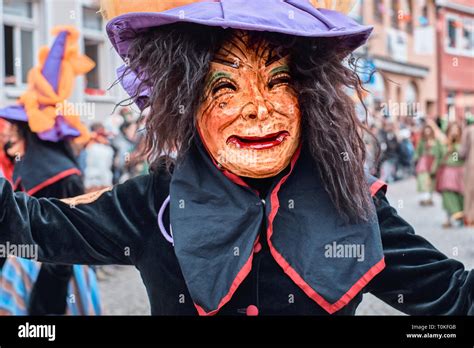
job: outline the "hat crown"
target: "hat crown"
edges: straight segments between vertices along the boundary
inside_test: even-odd
[[[178,7],[200,2],[222,2],[219,0],[136,0],[132,1],[120,0],[101,0],[101,12],[105,19],[109,20],[127,13],[140,12],[163,12]],[[328,9],[333,10],[347,14],[353,7],[356,1],[357,0],[298,0],[302,2],[310,3],[315,7],[319,9]],[[252,2],[256,0],[248,0]]]
[[[60,73],[61,63],[63,59],[65,50],[66,43],[68,32],[66,31],[61,31],[55,40],[49,52],[45,62],[42,69],[42,73],[45,78],[54,90],[58,93],[58,88],[60,77]]]

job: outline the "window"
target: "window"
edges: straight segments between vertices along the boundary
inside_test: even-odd
[[[101,31],[103,26],[102,17],[98,12],[97,9],[87,8],[89,7],[84,7],[83,10],[83,24],[84,28],[93,30],[97,31]]]
[[[4,64],[5,70],[4,74],[5,78],[5,84],[10,85],[15,84],[16,79],[15,78],[15,73],[14,42],[13,35],[14,31],[12,26],[4,25],[4,41],[5,45],[4,58]]]
[[[96,90],[100,89],[100,79],[98,65],[86,75],[86,89],[92,89]],[[92,59],[97,64],[99,61],[99,52],[100,48],[98,43],[90,40],[85,40],[85,55]]]
[[[383,0],[374,0],[373,3],[373,12],[374,20],[378,23],[383,23],[383,19],[384,7]]]
[[[428,26],[430,25],[429,18],[429,9],[428,5],[425,4],[422,9],[422,14],[420,18],[419,17],[419,22],[422,27]]]
[[[392,27],[398,29],[399,27],[399,1],[397,0],[391,0],[391,23]]]
[[[11,15],[21,17],[33,18],[33,6],[32,1],[22,0],[4,0],[3,6],[3,10],[4,14],[9,15]]]
[[[37,28],[35,7],[36,3],[31,0],[4,0],[3,7],[4,52],[3,56],[4,68],[3,72],[5,85],[20,87],[26,85],[29,70],[35,65],[35,54],[37,46],[36,37],[37,39]]]
[[[448,47],[452,48],[456,48],[457,46],[457,35],[456,20],[454,19],[449,19],[448,22],[448,31],[447,35],[448,43]]]
[[[474,52],[474,20],[472,19],[465,19],[463,25],[462,45],[462,49],[468,54],[473,54]]]
[[[28,30],[20,30],[21,46],[21,78],[23,83],[27,82],[27,79],[29,71],[34,65],[34,54],[33,48],[34,44],[33,37],[33,32]]]
[[[82,15],[83,25],[84,49],[84,54],[93,60],[96,64],[95,68],[86,75],[85,82],[85,93],[88,95],[100,96],[106,94],[103,81],[104,79],[104,70],[105,68],[103,60],[105,43],[104,45],[103,24],[102,16],[98,12],[98,8],[87,7],[83,7]]]
[[[447,28],[445,48],[448,53],[459,55],[464,55],[474,57],[474,20],[470,18],[464,18],[460,16],[454,15],[448,15],[446,20],[446,24]]]

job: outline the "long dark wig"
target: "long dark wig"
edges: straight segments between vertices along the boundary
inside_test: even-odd
[[[364,123],[357,118],[354,101],[347,93],[349,88],[361,97],[362,89],[360,79],[347,60],[351,49],[342,46],[342,41],[335,38],[304,38],[272,33],[250,32],[251,39],[256,45],[266,40],[277,54],[290,54],[290,67],[294,86],[299,95],[299,102],[302,115],[303,140],[318,165],[325,188],[339,212],[347,221],[366,220],[368,215],[369,198],[364,169],[365,149],[363,138]],[[191,24],[180,23],[141,33],[133,40],[128,53],[128,67],[123,76],[131,70],[138,76],[137,94],[131,96],[129,102],[134,102],[139,96],[138,92],[146,88],[151,92],[145,106],[149,108],[146,124],[146,150],[151,162],[157,161],[159,155],[177,151],[178,161],[186,152],[196,134],[196,113],[202,100],[204,88],[211,61],[221,45],[233,35],[234,31]]]

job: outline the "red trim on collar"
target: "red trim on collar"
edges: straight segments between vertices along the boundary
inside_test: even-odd
[[[250,272],[252,268],[253,254],[258,253],[255,248],[255,246],[259,243],[260,235],[258,235],[254,243],[254,250],[250,257],[239,272],[233,282],[230,288],[228,293],[224,296],[215,310],[208,312],[205,311],[202,307],[195,303],[194,304],[200,316],[212,316],[218,313],[218,312],[226,303],[230,301],[232,297],[242,282],[243,282]]]
[[[73,168],[66,170],[44,181],[26,192],[27,194],[31,196],[45,188],[67,177],[74,175],[78,175],[80,176],[82,174],[80,170],[76,168]]]
[[[252,267],[253,256],[255,252],[255,247],[259,241],[260,237],[260,233],[254,242],[254,248],[252,253],[249,258],[241,269],[232,283],[228,292],[221,300],[217,308],[207,313],[202,307],[195,303],[194,304],[200,316],[211,316],[217,314],[220,309],[227,303],[230,301],[235,292],[251,271]],[[239,185],[250,188],[240,177],[234,174],[229,172],[224,169],[219,167],[212,157],[213,156],[209,156],[218,169],[220,169],[230,180]],[[289,173],[279,182],[278,187],[282,184],[291,173],[297,160],[299,157],[301,150],[301,144],[293,156]]]
[[[248,275],[252,268],[253,255],[253,251],[252,253],[242,268],[238,273],[231,286],[228,293],[222,298],[217,308],[207,313],[202,307],[195,303],[194,304],[200,316],[212,316],[218,313],[218,312],[225,304],[229,302],[234,294],[238,288]]]
[[[386,193],[388,185],[386,183],[379,179],[370,186],[370,192],[372,197],[374,197],[382,188]]]
[[[336,302],[332,304],[328,302],[309,285],[284,258],[276,249],[272,243],[271,239],[273,232],[273,221],[279,209],[280,205],[278,197],[278,192],[291,173],[296,160],[292,160],[291,169],[287,175],[283,177],[271,193],[271,211],[269,215],[269,221],[267,231],[267,242],[273,257],[287,275],[291,278],[293,282],[303,290],[307,296],[313,300],[330,314],[332,314],[345,306],[379,273],[385,268],[384,256],[378,263],[373,266]],[[371,186],[371,192],[374,196],[383,186],[387,187],[385,183],[379,180]]]

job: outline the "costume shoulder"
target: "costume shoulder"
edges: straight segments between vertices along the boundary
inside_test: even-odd
[[[387,190],[387,184],[381,180],[367,173],[366,174],[366,181],[369,187],[370,192],[372,197],[375,197],[379,191],[385,194]]]

